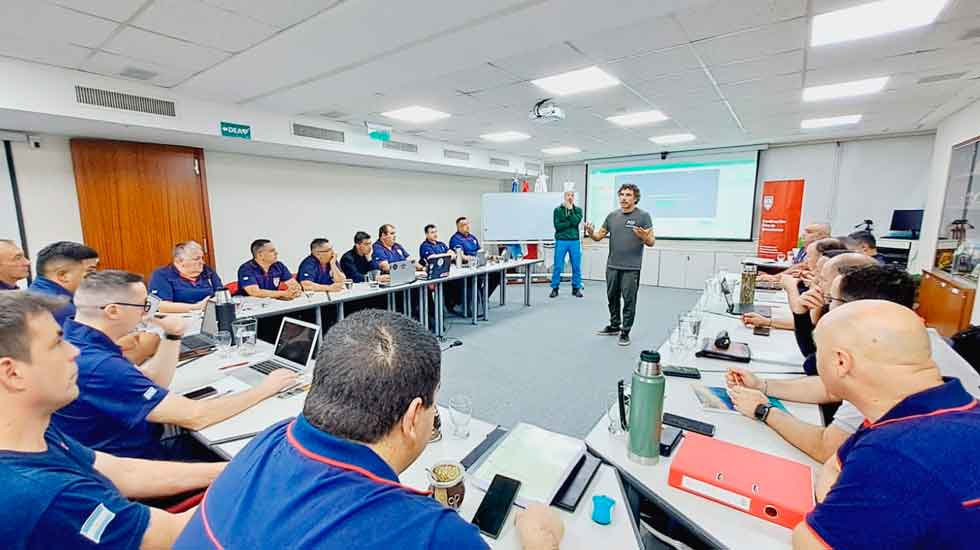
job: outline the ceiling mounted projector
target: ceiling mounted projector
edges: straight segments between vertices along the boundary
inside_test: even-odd
[[[529,119],[536,122],[545,123],[551,123],[563,120],[565,119],[565,114],[563,110],[552,102],[552,98],[546,98],[536,103],[529,112]]]

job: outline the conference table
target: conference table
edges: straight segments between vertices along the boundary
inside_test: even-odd
[[[489,278],[492,274],[501,273],[502,281],[499,292],[499,306],[506,306],[506,270],[522,270],[524,306],[530,306],[532,267],[544,261],[543,259],[515,259],[489,263],[480,267],[458,267],[454,265],[446,277],[430,280],[418,280],[406,284],[391,286],[374,285],[370,283],[355,283],[351,289],[338,292],[305,292],[293,300],[279,300],[266,298],[236,297],[236,317],[252,317],[259,319],[303,311],[314,311],[316,325],[324,325],[323,308],[329,306],[335,306],[337,321],[345,318],[345,305],[358,301],[383,296],[387,299],[387,309],[397,310],[397,295],[402,295],[402,312],[412,317],[411,295],[414,291],[418,294],[419,322],[429,329],[429,302],[427,294],[431,289],[433,293],[435,334],[439,337],[444,336],[444,285],[449,282],[462,280],[468,289],[467,296],[471,301],[469,320],[474,326],[481,320],[489,320]],[[482,297],[483,315],[479,314],[479,304]],[[472,289],[478,289],[482,286],[482,293]],[[482,285],[476,283],[482,279]]]
[[[562,548],[566,550],[583,550],[605,547],[625,550],[642,549],[640,532],[628,505],[625,489],[619,472],[610,465],[602,465],[573,513],[556,509],[564,524],[565,532]],[[259,432],[280,421],[294,417],[301,413],[307,391],[285,394],[268,399],[236,416],[193,433],[198,440],[226,459],[233,459]],[[269,358],[274,350],[271,344],[260,340],[251,356],[243,357],[232,351],[226,357],[215,352],[178,368],[171,387],[172,391],[183,393],[208,385],[215,387],[219,396],[247,389],[248,385],[231,375],[234,369],[220,370],[223,366],[236,364],[246,360],[253,363]],[[438,461],[447,460],[459,461],[479,445],[497,426],[476,418],[471,419],[469,436],[463,439],[453,437],[449,409],[439,407],[443,424],[443,438],[428,445],[417,461],[399,476],[402,483],[420,490],[428,489],[426,468]],[[616,501],[610,525],[598,525],[591,520],[592,496],[606,495]],[[483,537],[491,547],[501,550],[521,549],[517,532],[513,524],[515,506],[498,540]],[[466,479],[466,494],[459,512],[466,521],[471,520],[485,493],[470,480]],[[301,377],[305,383],[311,379],[313,362]],[[542,448],[541,453],[548,453],[548,448]]]

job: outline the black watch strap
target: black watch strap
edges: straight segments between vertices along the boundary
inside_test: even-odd
[[[182,339],[182,335],[166,334],[164,336],[165,339],[173,341],[181,341]]]
[[[765,422],[772,408],[772,404],[761,404],[756,407],[754,414],[755,418],[760,421]]]

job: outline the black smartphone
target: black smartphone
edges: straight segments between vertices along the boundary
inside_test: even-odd
[[[764,336],[770,336],[771,331],[770,327],[756,326],[753,330],[753,335]]]
[[[471,522],[478,527],[482,533],[494,539],[498,537],[503,527],[521,485],[520,481],[498,474],[493,479]]]
[[[701,379],[701,372],[696,368],[671,365],[662,365],[662,371],[665,376],[671,376],[696,379]]]
[[[185,397],[192,400],[197,400],[202,399],[208,397],[217,393],[217,390],[212,386],[206,386],[189,392],[182,395]]]

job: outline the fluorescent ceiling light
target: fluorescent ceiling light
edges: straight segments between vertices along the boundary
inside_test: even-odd
[[[812,20],[811,46],[818,46],[866,38],[919,27],[933,23],[946,4],[948,0],[880,0],[815,16]]]
[[[629,127],[651,124],[665,120],[669,118],[658,110],[650,110],[607,117],[606,120],[620,126]]]
[[[530,81],[535,85],[552,94],[562,96],[605,88],[620,84],[619,80],[594,66]]]
[[[423,123],[430,122],[447,118],[452,115],[426,107],[416,105],[381,113],[383,116],[411,123]]]
[[[808,119],[802,120],[800,125],[801,129],[815,129],[855,124],[861,121],[862,115],[858,114],[856,115],[851,115],[832,117]]]
[[[825,85],[804,88],[803,95],[803,101],[817,101],[856,96],[866,95],[882,91],[888,82],[889,77],[882,77]]]
[[[528,139],[532,136],[521,132],[513,131],[505,131],[503,132],[499,132],[480,135],[481,139],[493,142],[505,142],[520,141]]]
[[[649,138],[652,142],[662,145],[666,145],[682,143],[693,141],[697,138],[695,135],[688,133],[683,133],[679,134],[675,134],[656,136]]]
[[[581,149],[571,146],[555,146],[557,147],[545,148],[541,149],[541,152],[550,155],[565,155],[577,153],[581,152]]]

